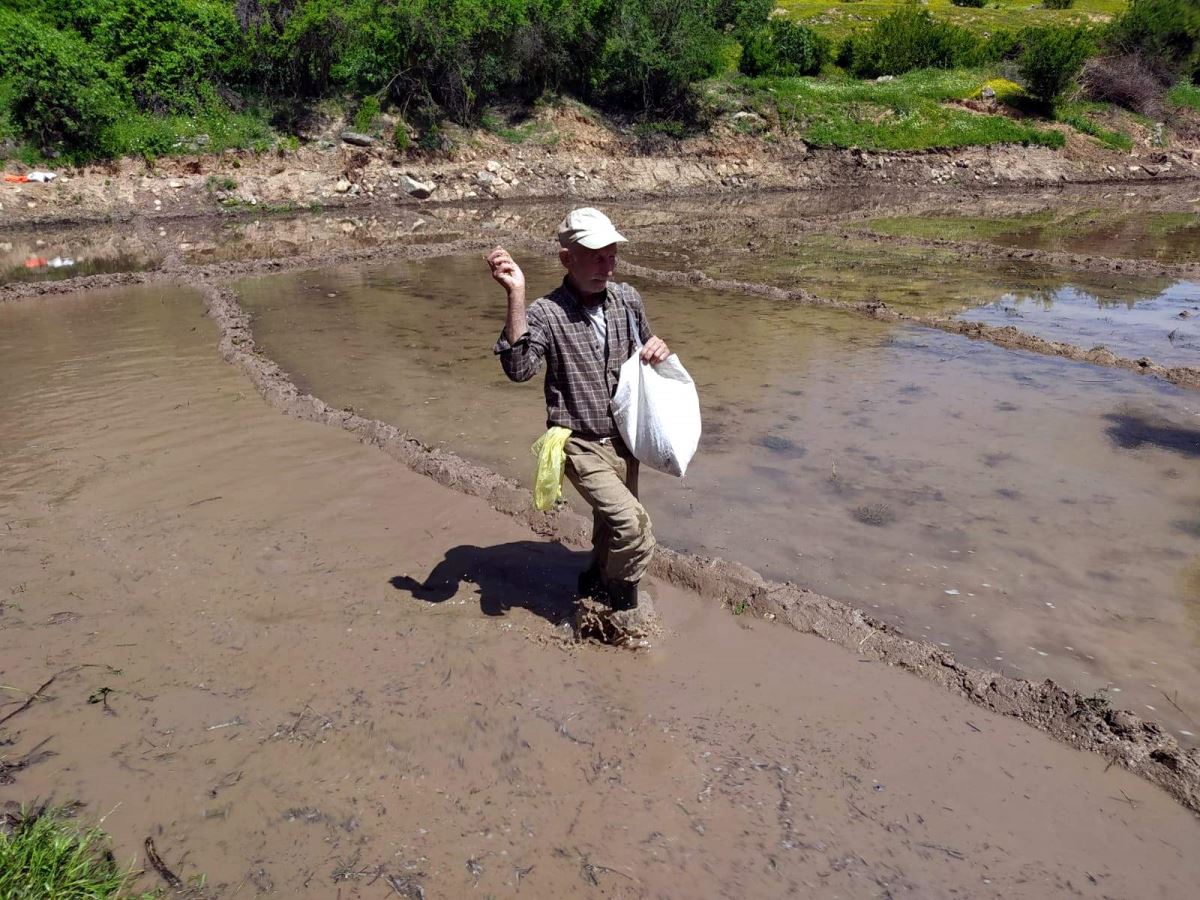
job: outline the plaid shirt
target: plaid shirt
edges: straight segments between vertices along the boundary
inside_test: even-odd
[[[643,343],[652,336],[641,296],[630,284],[608,283],[604,303],[607,338],[603,346],[579,299],[564,279],[562,286],[533,303],[527,310],[528,332],[511,344],[503,330],[494,348],[506,375],[515,382],[529,381],[546,361],[545,392],[548,425],[565,427],[584,439],[595,440],[614,436],[618,433],[610,411],[610,401],[616,389],[621,365],[632,355],[633,345],[626,309],[632,313]]]

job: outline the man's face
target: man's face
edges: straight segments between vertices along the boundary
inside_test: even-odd
[[[561,250],[560,259],[567,270],[573,284],[585,294],[595,294],[605,290],[607,283],[612,278],[617,258],[617,245],[613,244],[593,251],[577,244]]]

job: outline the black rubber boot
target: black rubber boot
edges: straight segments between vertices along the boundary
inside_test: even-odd
[[[605,594],[605,586],[602,570],[594,564],[578,575],[578,592],[581,597],[603,598]]]
[[[639,600],[638,582],[618,581],[611,584],[609,590],[609,604],[613,610],[624,611],[637,608]]]

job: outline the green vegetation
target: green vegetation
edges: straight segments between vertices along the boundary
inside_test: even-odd
[[[949,0],[928,0],[921,5],[938,19],[963,27],[983,35],[992,35],[999,31],[1017,32],[1027,27],[1058,25],[1084,25],[1123,13],[1129,5],[1129,0],[1076,0],[1072,8],[1064,10],[1048,9],[1038,4],[1038,0],[989,0],[981,7],[960,6]],[[854,0],[850,3],[839,0],[779,0],[778,5],[787,10],[790,17],[813,27],[836,42],[852,33],[864,30],[905,5],[908,0]]]
[[[1121,51],[1139,53],[1166,66],[1174,73],[1195,84],[1200,84],[1200,4],[1193,0],[1132,0],[1129,9],[1114,22],[1110,38],[1112,44]]]
[[[882,150],[904,150],[947,148],[998,143],[1020,143],[1059,147],[1065,142],[1062,133],[1002,116],[983,115],[946,105],[945,101],[965,99],[977,94],[986,74],[971,70],[921,70],[880,83],[847,79],[753,79],[740,83],[750,102],[767,115],[772,107],[777,111],[781,128],[817,145]]]
[[[78,162],[107,157],[292,146],[317,113],[344,117],[352,128],[386,140],[398,153],[450,147],[451,123],[484,127],[509,142],[553,143],[554,135],[534,118],[501,122],[489,109],[528,109],[537,99],[570,96],[617,114],[641,137],[682,136],[708,125],[719,108],[704,96],[743,94],[761,118],[737,126],[773,137],[776,128],[825,146],[912,149],[1010,142],[1060,146],[1067,126],[1120,150],[1133,145],[1100,102],[1150,115],[1167,103],[1192,110],[1197,105],[1192,80],[1200,76],[1200,4],[1192,0],[1047,0],[1036,7],[1028,0],[780,0],[787,15],[777,14],[776,0],[5,0],[0,9],[0,158]],[[1027,100],[1008,87],[986,108],[976,103],[985,84],[1003,84],[1019,69]],[[1027,114],[1041,110],[1060,124],[1057,128]],[[1086,56],[1103,53],[1079,76]]]
[[[108,837],[97,827],[80,833],[68,820],[65,810],[43,808],[8,818],[0,827],[0,897],[24,900],[115,900],[131,896],[125,890],[132,876],[117,865],[108,846]],[[152,894],[140,895],[148,900]]]
[[[926,10],[915,4],[906,4],[876,23],[870,30],[847,38],[839,51],[837,62],[858,78],[874,78],[884,75],[896,75],[923,68],[947,69],[977,64],[984,55],[984,42],[975,34],[965,29],[936,19]]]
[[[739,70],[750,76],[765,75],[787,77],[818,74],[829,57],[830,46],[828,41],[809,28],[783,19],[776,18],[746,35],[739,63]]]
[[[1107,147],[1122,152],[1129,152],[1133,146],[1132,138],[1125,132],[1105,128],[1094,121],[1089,114],[1104,109],[1096,104],[1074,103],[1061,105],[1055,111],[1056,120],[1073,128],[1081,133],[1091,136]]]
[[[1052,108],[1080,72],[1084,62],[1094,46],[1088,34],[1081,29],[1053,27],[1029,29],[1022,37],[1023,48],[1019,64],[1021,74],[1026,83],[1026,89],[1030,96],[1047,108]]]
[[[1184,83],[1179,83],[1167,95],[1168,102],[1176,107],[1185,108],[1200,112],[1200,86]]]

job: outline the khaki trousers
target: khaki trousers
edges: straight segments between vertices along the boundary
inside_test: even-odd
[[[648,514],[638,499],[639,464],[618,437],[607,441],[589,441],[572,435],[565,446],[567,478],[593,509],[593,561],[609,581],[639,582],[648,570],[656,544]]]

